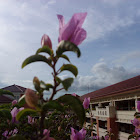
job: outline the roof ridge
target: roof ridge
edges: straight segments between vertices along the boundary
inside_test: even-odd
[[[115,84],[113,84],[109,86],[93,91],[88,93],[81,96],[81,98],[83,98],[87,96],[92,97],[90,98],[95,98],[99,97],[112,95],[118,93],[118,94],[122,92],[135,89],[139,89],[140,87],[140,75],[137,75],[137,76],[124,80]]]
[[[12,85],[1,88],[2,89],[9,87],[16,85],[14,84]]]
[[[19,90],[23,92],[22,88],[21,90],[20,87],[17,86],[19,85],[15,85]]]

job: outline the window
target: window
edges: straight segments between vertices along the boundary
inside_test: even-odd
[[[103,121],[99,120],[99,127],[105,129],[107,129],[107,121]]]
[[[119,131],[131,134],[135,131],[135,127],[131,124],[122,123],[118,123],[118,127]]]
[[[135,100],[134,99],[132,100],[126,100],[120,101],[116,101],[116,110],[135,110]]]

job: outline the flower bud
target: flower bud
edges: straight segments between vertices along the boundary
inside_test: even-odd
[[[89,107],[90,101],[90,97],[86,98],[85,97],[83,104],[84,109],[88,109]]]
[[[61,126],[59,126],[58,129],[58,131],[61,131]]]
[[[31,89],[27,89],[25,93],[25,100],[27,104],[31,107],[36,107],[36,106],[38,102],[38,97],[36,93],[32,90]]]
[[[48,35],[45,34],[42,36],[41,43],[42,48],[44,46],[48,46],[51,50],[52,48],[52,43]]]
[[[34,77],[33,82],[34,85],[36,90],[38,91],[40,88],[40,82],[38,78],[36,77]]]
[[[13,100],[12,102],[12,106],[15,106],[13,105],[17,104],[17,100]]]

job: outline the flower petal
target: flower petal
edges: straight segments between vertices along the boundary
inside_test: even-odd
[[[81,44],[84,39],[85,41],[85,39],[87,35],[86,31],[82,28],[79,28],[81,29],[77,29],[79,30],[75,32],[72,36],[72,37],[70,41],[77,45],[80,45]]]
[[[75,13],[67,24],[64,24],[64,19],[62,15],[57,15],[59,22],[59,35],[58,42],[59,42],[63,40],[71,41],[72,42],[77,45],[81,44],[82,42],[86,37],[86,32],[85,30],[81,28],[84,21],[87,15],[87,13],[76,13],[76,15]]]
[[[140,110],[140,101],[137,101],[137,108],[139,112]]]
[[[81,28],[84,21],[87,15],[87,13],[75,13],[73,16],[77,22],[77,28]]]
[[[59,32],[60,34],[61,30],[64,26],[64,17],[61,15],[57,15],[59,22]]]
[[[86,130],[83,128],[79,131],[82,135],[84,139],[86,135]]]
[[[74,15],[69,22],[62,28],[59,36],[59,42],[62,40],[70,40],[70,38],[75,30],[77,26],[77,23],[74,17]]]
[[[12,117],[16,117],[16,116],[18,112],[18,111],[17,107],[14,107],[11,112]]]

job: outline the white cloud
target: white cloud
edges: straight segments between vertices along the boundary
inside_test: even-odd
[[[127,53],[122,56],[118,59],[113,62],[120,64],[123,64],[127,62],[133,61],[133,63],[136,59],[136,62],[139,58],[140,60],[140,51],[138,50],[139,51],[135,51]]]
[[[110,34],[108,33],[114,32],[124,27],[130,26],[131,25],[135,23],[134,15],[128,15],[130,14],[122,16],[121,17],[121,13],[118,12],[118,11],[113,14],[111,13],[107,13],[104,11],[100,9],[92,9],[92,8],[88,10],[88,16],[87,20],[85,24],[85,28],[86,28],[88,33],[87,40],[85,41],[89,42],[87,41],[92,41],[103,38],[108,35]]]
[[[140,68],[139,70],[137,69],[128,70],[122,66],[115,66],[111,67],[104,62],[100,62],[98,63],[97,63],[93,66],[91,71],[92,73],[92,74],[85,76],[80,75],[75,81],[73,85],[72,86],[71,90],[76,91],[80,93],[79,91],[83,91],[84,92],[83,94],[99,89],[105,87],[122,81],[138,75],[140,74]]]
[[[109,4],[113,6],[116,6],[121,3],[125,1],[123,0],[102,0],[103,2]]]

